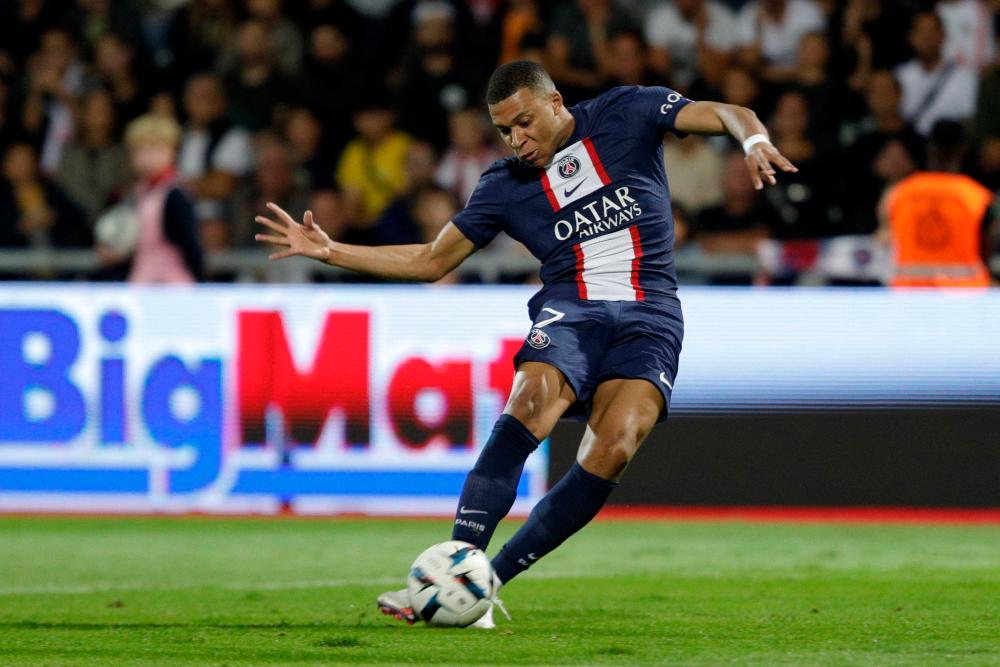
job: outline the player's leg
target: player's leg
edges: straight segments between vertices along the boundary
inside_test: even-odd
[[[510,511],[516,496],[516,490],[526,459],[548,435],[560,417],[577,399],[573,389],[560,370],[546,363],[527,361],[518,366],[510,397],[476,463],[466,479],[456,512],[451,539],[467,541],[485,550],[499,521]],[[381,612],[412,624],[419,619],[411,605],[407,589],[384,592],[376,601]],[[493,627],[491,612],[475,625],[479,627]]]
[[[520,364],[514,380],[510,397],[503,414],[498,420],[476,463],[467,477],[459,500],[451,538],[469,542],[485,550],[499,521],[510,511],[516,496],[516,490],[526,459],[548,435],[560,417],[576,399],[574,391],[560,371],[549,364],[528,361]]]
[[[507,543],[493,560],[493,566],[501,582],[505,583],[551,551],[589,522],[604,504],[640,445],[664,412],[665,402],[662,391],[646,380],[618,378],[601,382],[595,394],[587,430],[578,453],[577,461],[566,474],[533,509],[527,521]]]
[[[613,310],[605,303],[604,302],[554,301],[539,309],[529,337],[516,356],[517,371],[508,403],[473,469],[467,477],[456,511],[452,537],[485,548],[498,523],[509,511],[515,499],[517,486],[526,458],[549,433],[562,414],[578,400],[589,401],[608,342],[608,319]],[[405,590],[382,594],[377,601],[381,610],[409,622],[417,620]],[[481,627],[490,627],[491,619],[489,614]]]

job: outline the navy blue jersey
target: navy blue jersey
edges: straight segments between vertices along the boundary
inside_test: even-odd
[[[480,248],[502,231],[524,244],[542,264],[540,275],[544,285],[528,306],[532,314],[550,298],[571,298],[601,301],[648,301],[677,303],[673,249],[674,235],[668,186],[664,168],[662,143],[665,132],[674,130],[676,115],[690,100],[664,87],[618,87],[569,109],[576,121],[572,135],[545,169],[523,165],[515,156],[496,162],[483,174],[466,208],[452,220],[459,230]]]

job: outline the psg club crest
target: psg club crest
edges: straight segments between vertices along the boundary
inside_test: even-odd
[[[528,337],[527,341],[530,346],[536,349],[542,349],[546,347],[550,344],[550,338],[545,332],[537,328],[533,328]]]
[[[558,172],[562,178],[569,178],[576,174],[580,169],[581,165],[579,161],[575,156],[570,155],[561,159],[558,164]]]

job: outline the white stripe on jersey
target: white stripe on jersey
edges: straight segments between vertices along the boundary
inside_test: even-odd
[[[609,179],[593,146],[588,137],[572,144],[555,155],[551,164],[543,173],[543,187],[555,212],[610,183]]]
[[[644,301],[644,294],[638,283],[638,264],[642,254],[637,228],[631,227],[577,244],[576,248],[577,260],[577,281],[581,298],[592,300]]]

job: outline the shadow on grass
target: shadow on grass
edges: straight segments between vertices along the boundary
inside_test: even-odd
[[[264,623],[224,623],[207,621],[175,622],[142,622],[124,623],[120,622],[96,623],[22,621],[0,623],[0,629],[23,630],[78,630],[87,631],[173,629],[212,629],[235,630],[286,629],[301,630],[342,629],[389,630],[397,631],[401,626],[378,623],[360,623],[356,622],[344,623],[294,623],[283,621]]]

